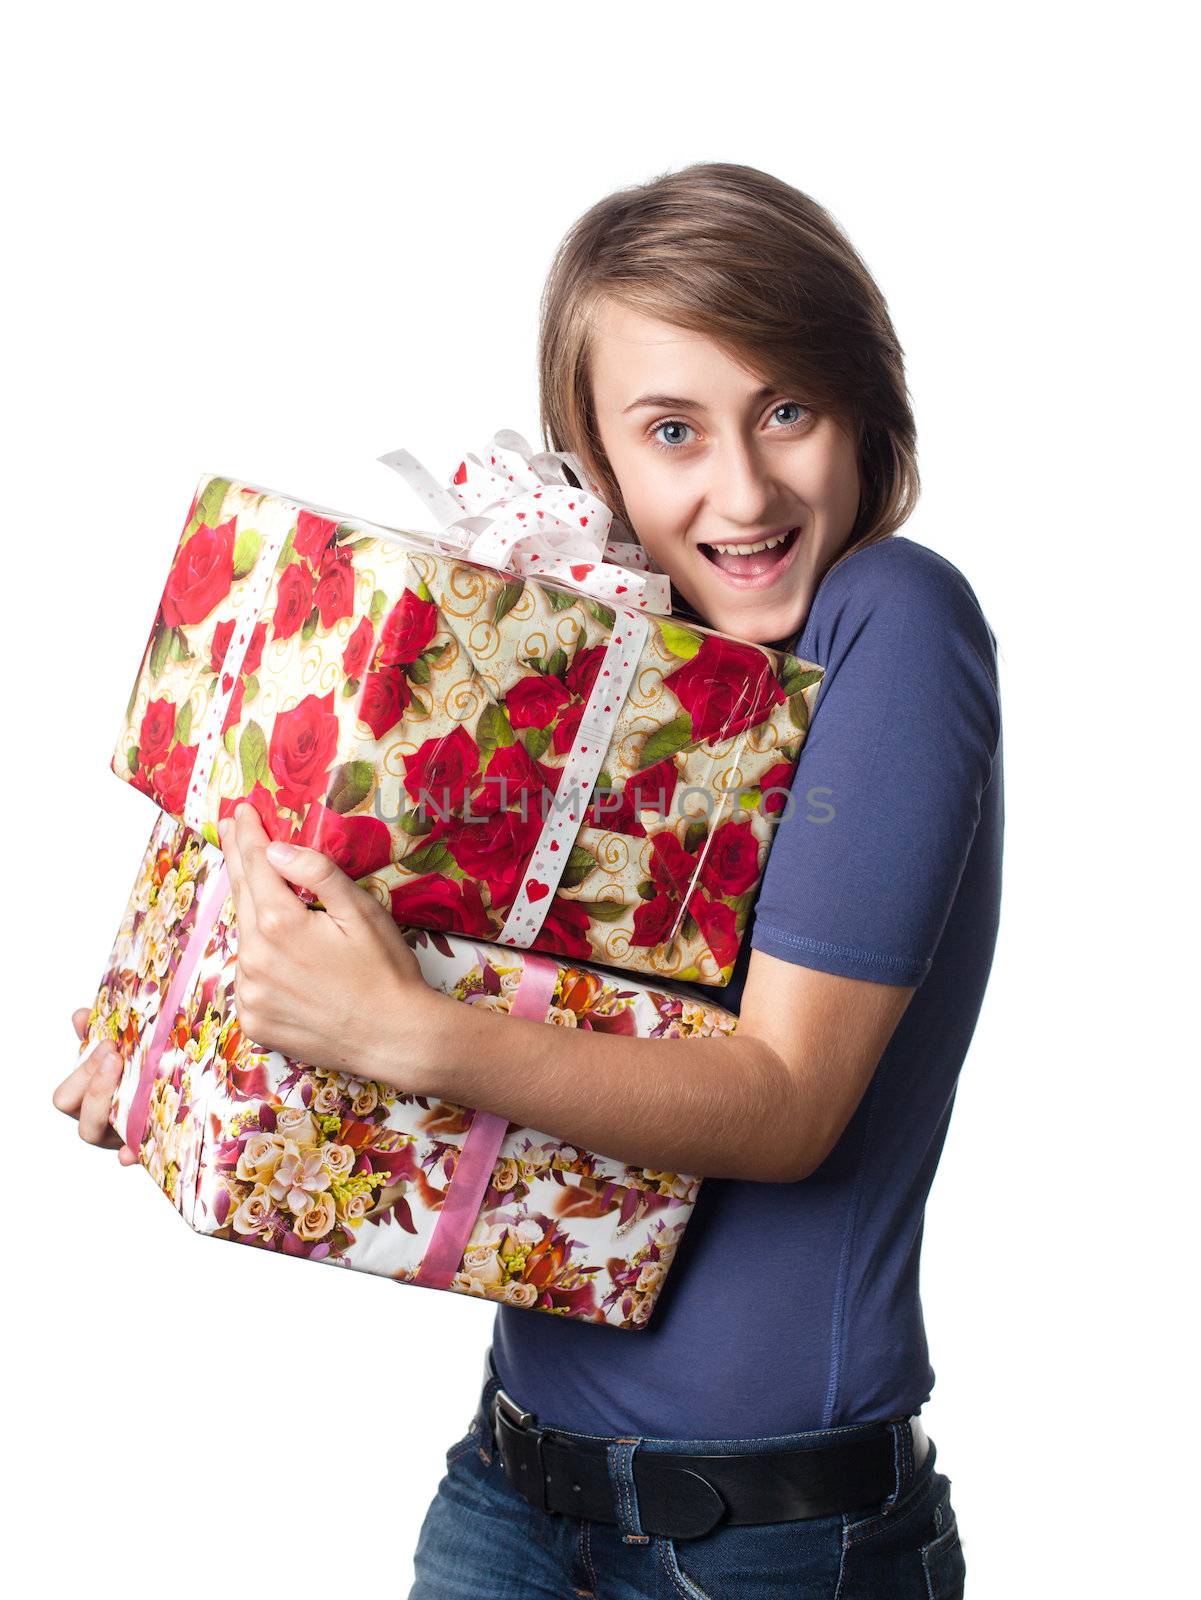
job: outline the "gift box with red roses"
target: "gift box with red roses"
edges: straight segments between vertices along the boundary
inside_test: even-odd
[[[117,1042],[125,1064],[109,1120],[190,1225],[205,1235],[384,1275],[396,1280],[630,1330],[646,1325],[695,1201],[700,1179],[630,1166],[490,1115],[313,1066],[257,1047],[240,1029],[233,1000],[238,931],[223,854],[182,823],[162,814],[155,822],[94,1003],[81,1054],[106,1037]],[[425,981],[462,1002],[561,1026],[652,1037],[729,1035],[737,1021],[717,1007],[581,966],[440,933],[407,931]]]
[[[728,980],[819,688],[820,667],[671,618],[666,580],[610,541],[612,515],[591,490],[566,481],[561,457],[533,456],[518,435],[497,434],[484,459],[466,456],[453,480],[452,522],[446,492],[408,473],[446,524],[433,534],[386,529],[221,477],[203,479],[189,509],[111,761],[114,771],[213,843],[217,824],[244,796],[254,804],[269,835],[321,849],[389,906],[399,922],[653,975],[721,986]]]

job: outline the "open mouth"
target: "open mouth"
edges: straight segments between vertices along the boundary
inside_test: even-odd
[[[788,563],[798,540],[799,528],[792,528],[785,534],[743,544],[701,543],[699,547],[707,560],[730,579],[756,585],[772,581]]]

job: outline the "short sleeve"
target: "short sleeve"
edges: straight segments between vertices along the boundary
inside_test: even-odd
[[[1001,732],[995,638],[964,575],[943,557],[910,540],[890,540],[857,552],[829,573],[819,590],[797,652],[825,667],[810,726],[761,885],[751,932],[751,946],[778,958],[840,975],[902,985],[919,985],[930,968],[975,835]]]

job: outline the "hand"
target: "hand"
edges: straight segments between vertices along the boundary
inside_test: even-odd
[[[302,1062],[420,1092],[423,1042],[422,1014],[439,999],[423,980],[416,959],[391,916],[369,891],[354,882],[330,859],[313,848],[272,844],[253,805],[244,802],[217,828],[234,895],[238,929],[235,999],[242,1032],[263,1050],[273,1049]],[[286,885],[290,882],[314,891],[325,910],[308,909]],[[274,858],[290,848],[286,862]]]
[[[106,1040],[93,1049],[55,1089],[52,1099],[55,1108],[77,1120],[80,1138],[102,1148],[117,1149],[119,1162],[124,1166],[137,1165],[137,1154],[125,1144],[107,1122],[112,1100],[121,1076],[121,1055],[114,1042]],[[80,1041],[85,1039],[91,1007],[83,1006],[72,1014],[72,1023]]]

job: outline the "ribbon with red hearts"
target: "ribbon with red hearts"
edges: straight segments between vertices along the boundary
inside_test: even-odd
[[[528,949],[542,929],[590,803],[595,784],[649,632],[649,624],[644,614],[618,607],[613,628],[569,752],[546,810],[538,840],[526,866],[523,878],[496,939],[499,944]]]
[[[600,497],[600,486],[590,479],[578,457],[569,452],[534,452],[521,434],[507,429],[498,431],[481,456],[464,454],[445,489],[406,449],[395,450],[377,458],[403,477],[440,524],[435,538],[450,554],[520,576],[559,582],[606,603],[664,615],[671,613],[670,580],[654,568],[640,544],[612,537],[615,530],[629,532]],[[578,486],[567,479],[567,470],[577,478]]]

